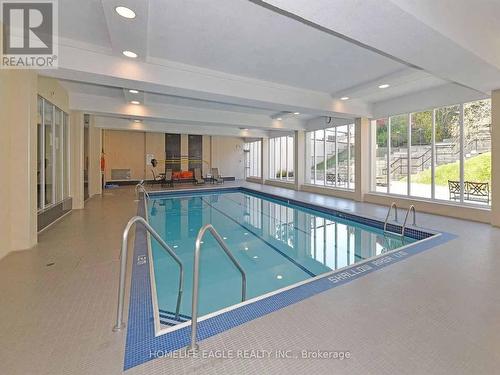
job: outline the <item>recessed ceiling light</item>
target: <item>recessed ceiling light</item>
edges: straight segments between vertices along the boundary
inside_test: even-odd
[[[124,56],[131,58],[137,58],[138,56],[137,54],[131,51],[126,50],[122,52]]]
[[[282,121],[282,119],[283,118],[279,117],[275,120],[280,121]]]
[[[135,123],[139,123],[142,121],[138,119],[135,119],[134,121]]]
[[[250,249],[247,247],[245,247],[244,250],[247,251]]]
[[[129,103],[133,104],[138,105],[141,103],[138,101],[134,100]]]
[[[343,96],[345,97],[341,97],[340,100],[344,101],[350,99],[348,96]]]
[[[138,94],[139,92],[139,91],[134,89],[130,89],[129,92],[130,93],[134,94]]]
[[[173,248],[178,248],[178,245],[174,245]]]
[[[294,112],[294,115],[300,115],[300,112]]]
[[[227,240],[227,237],[223,237],[224,240]]]
[[[388,84],[382,84],[378,86],[380,89],[384,89],[390,87],[390,85]]]
[[[253,256],[253,259],[258,259],[258,256]]]
[[[276,277],[277,279],[281,279],[284,277],[281,275],[277,275]]]
[[[132,10],[131,9],[124,6],[117,6],[115,9],[116,12],[121,16],[128,19],[132,19],[136,17],[136,13]]]

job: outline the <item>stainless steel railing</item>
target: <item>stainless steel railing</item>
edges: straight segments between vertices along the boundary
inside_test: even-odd
[[[412,225],[415,226],[416,226],[416,210],[414,205],[411,205],[407,211],[402,228],[401,232],[401,236],[405,237],[404,236],[405,230],[409,214],[411,213],[409,212],[413,212],[413,221]]]
[[[175,253],[164,241],[152,227],[148,223],[143,217],[135,216],[129,220],[123,232],[121,252],[120,275],[116,323],[112,330],[116,332],[122,330],[125,326],[123,318],[125,287],[125,283],[127,264],[128,242],[128,238],[131,227],[136,223],[142,224],[146,229],[158,242],[174,260],[178,264],[180,269],[179,280],[179,285],[176,310],[176,318],[178,318],[183,290],[183,285],[184,267],[179,257]]]
[[[397,206],[395,202],[392,202],[392,203],[388,211],[384,222],[384,226],[383,229],[385,233],[387,230],[387,226],[390,214],[393,208],[395,209],[394,221],[397,222],[398,218],[398,210]]]
[[[246,274],[238,262],[234,257],[230,251],[222,238],[211,224],[207,224],[201,228],[198,233],[195,244],[194,262],[193,269],[193,282],[192,305],[191,343],[188,350],[193,351],[197,351],[198,347],[197,342],[198,297],[199,285],[199,263],[201,246],[201,242],[207,230],[211,233],[235,266],[240,271],[242,279],[242,288],[241,292],[242,298],[241,297],[242,302],[246,300]]]
[[[135,190],[136,198],[139,199],[139,190],[142,190],[147,198],[149,199],[149,194],[146,190],[144,186],[144,180],[142,180],[137,184],[135,186]]]

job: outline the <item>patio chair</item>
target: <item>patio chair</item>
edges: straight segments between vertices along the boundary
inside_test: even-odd
[[[194,184],[196,185],[200,184],[204,184],[205,182],[205,181],[202,177],[201,171],[200,168],[194,168],[194,180],[195,180]]]
[[[212,177],[214,181],[214,182],[219,183],[224,183],[224,180],[219,173],[219,172],[218,168],[212,168]]]
[[[152,159],[151,161],[152,169],[151,167],[151,172],[153,176],[152,184],[163,184],[165,177],[165,175],[161,173],[157,173],[156,168],[158,163],[156,159]]]
[[[167,169],[165,173],[164,183],[168,186],[173,187],[174,187],[174,183],[172,170],[171,169]]]
[[[164,182],[165,176],[162,174],[161,173],[159,174],[156,173],[155,168],[151,168],[151,170],[153,177],[152,184],[163,184]]]

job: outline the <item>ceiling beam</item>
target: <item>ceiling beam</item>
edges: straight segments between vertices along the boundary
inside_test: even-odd
[[[73,110],[83,111],[89,113],[113,115],[111,116],[139,119],[157,119],[170,122],[198,124],[206,126],[223,126],[241,128],[270,129],[281,130],[279,129],[300,130],[304,129],[304,122],[296,118],[288,118],[281,121],[271,119],[268,115],[243,113],[192,107],[180,106],[168,104],[147,104],[136,105],[126,102],[122,99],[94,95],[70,93],[70,108]]]
[[[269,132],[264,130],[252,129],[245,130],[232,127],[205,126],[185,124],[175,123],[176,122],[169,123],[147,119],[140,122],[135,122],[129,119],[117,118],[106,116],[101,116],[97,115],[95,118],[95,126],[99,128],[113,130],[138,131],[150,132],[207,135],[230,136],[248,138],[265,138],[269,136]]]

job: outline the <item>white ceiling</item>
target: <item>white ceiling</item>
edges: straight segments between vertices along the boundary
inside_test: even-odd
[[[500,68],[500,1],[496,0],[437,0],[390,0],[396,5],[430,27],[499,68]]]
[[[265,2],[256,0],[86,0],[65,0],[59,3],[60,18],[60,70],[40,72],[61,79],[70,94],[72,108],[112,117],[154,119],[156,123],[169,122],[257,129],[306,129],[313,118],[324,115],[341,117],[370,116],[381,108],[388,112],[406,96],[405,104],[426,97],[426,92],[438,92],[453,101],[453,91],[459,88],[460,98],[479,95],[500,80],[500,50],[492,47],[499,44],[498,1],[478,1],[470,13],[470,1],[456,0],[429,1],[392,0],[384,2],[377,0],[269,0]],[[136,20],[120,18],[113,9],[123,4],[137,12]],[[130,106],[128,88],[140,89],[141,106]],[[278,123],[271,118],[282,111],[302,113]],[[139,53],[138,60],[130,60],[120,54],[125,48]],[[392,87],[382,90],[377,87],[388,82]],[[350,96],[350,101],[340,101],[341,96]]]
[[[150,14],[149,25],[150,30],[149,47],[149,54],[153,57],[181,62],[187,64],[263,80],[280,83],[302,88],[326,92],[335,92],[390,73],[402,68],[402,65],[365,49],[281,15],[245,0],[219,0],[215,1],[197,0],[171,0],[167,2],[160,0],[150,0],[150,9],[156,9]]]

